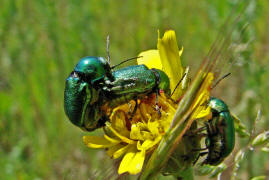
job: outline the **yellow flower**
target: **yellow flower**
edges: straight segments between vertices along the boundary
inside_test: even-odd
[[[155,150],[166,133],[171,126],[178,105],[162,93],[160,93],[158,104],[161,112],[161,116],[155,108],[155,93],[138,100],[138,107],[131,121],[129,120],[130,114],[130,105],[127,104],[121,105],[113,109],[110,118],[110,122],[107,122],[104,128],[104,137],[94,136],[84,136],[83,140],[86,145],[91,148],[104,148],[109,156],[114,159],[122,158],[121,162],[118,169],[118,173],[121,174],[127,172],[131,174],[136,174],[141,172],[146,156],[150,154]],[[163,70],[168,76],[170,80],[170,87],[173,92],[178,83],[183,78],[181,85],[176,90],[172,97],[175,100],[179,100],[184,93],[187,87],[188,78],[186,75],[183,79],[184,68],[182,67],[180,57],[183,51],[178,49],[175,32],[170,30],[166,32],[162,38],[158,37],[158,50],[151,50],[140,53],[143,58],[138,58],[138,64],[144,64],[150,68],[155,68]],[[192,113],[191,118],[196,119],[205,117],[211,114],[206,102],[209,100],[210,86],[213,79],[213,74],[209,73],[205,79],[205,81],[197,94],[192,107]],[[131,107],[135,107],[135,102],[130,100]],[[188,68],[184,70],[187,72]]]
[[[92,136],[84,136],[83,140],[86,145],[91,148],[103,148],[107,149],[107,154],[114,159],[121,157],[123,157],[119,167],[118,172],[120,174],[127,172],[131,174],[136,174],[140,172],[143,166],[146,154],[150,153],[158,144],[165,133],[169,127],[176,109],[176,105],[172,102],[166,99],[162,92],[159,98],[159,104],[162,108],[161,111],[162,115],[161,117],[152,105],[155,103],[155,95],[147,97],[139,102],[139,106],[135,115],[131,121],[128,120],[127,113],[131,108],[127,105],[121,105],[114,109],[110,117],[111,121],[106,124],[104,137]],[[134,103],[132,100],[132,106]]]

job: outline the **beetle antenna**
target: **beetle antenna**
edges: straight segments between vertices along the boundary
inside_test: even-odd
[[[107,54],[107,58],[108,64],[110,64],[110,60],[109,47],[109,35],[107,35],[107,40],[106,38],[107,42],[107,48],[106,46]]]
[[[182,77],[179,82],[178,82],[171,95],[169,96],[172,97],[172,96],[175,92],[175,91],[178,87],[179,85],[182,81],[186,75],[188,73],[184,73]]]
[[[111,67],[111,69],[112,69],[122,64],[134,59],[142,58],[144,56],[139,56],[137,57],[133,57],[125,60],[118,64]]]
[[[228,73],[223,76],[218,80],[216,82],[211,88],[212,89],[214,89],[222,80],[231,75],[230,71],[229,73]]]

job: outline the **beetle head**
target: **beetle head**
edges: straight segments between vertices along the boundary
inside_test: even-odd
[[[110,74],[111,74],[111,69],[107,61],[102,57],[99,57],[89,56],[81,59],[76,66],[75,65],[74,71],[79,74],[79,75],[83,80],[87,82],[92,83],[100,79],[104,78],[105,75]]]
[[[229,111],[228,106],[220,99],[214,97],[210,97],[210,100],[208,105],[211,107],[213,113],[215,111],[217,113],[228,111]]]

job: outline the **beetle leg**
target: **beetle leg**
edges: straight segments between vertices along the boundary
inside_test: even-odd
[[[197,149],[192,149],[192,151],[203,151],[209,149],[207,148],[201,148]]]
[[[199,154],[193,163],[194,166],[199,159],[201,157],[209,153],[207,152],[203,152],[199,153]]]
[[[199,135],[201,138],[204,137],[208,136],[208,134],[204,133],[200,133]]]
[[[134,83],[130,83],[126,85],[122,85],[114,86],[110,88],[104,89],[110,92],[113,92],[117,94],[122,94],[122,92],[126,92],[124,91],[132,88],[135,87],[136,84]]]
[[[104,76],[102,76],[100,77],[95,79],[91,81],[91,85],[96,86],[97,86],[103,82],[104,80]]]
[[[187,155],[181,155],[181,158],[184,160],[182,161],[187,161],[190,157]]]
[[[193,133],[198,133],[203,131],[206,130],[206,126],[199,128],[194,131],[191,132]]]
[[[206,130],[206,126],[199,128],[195,130],[185,133],[184,136],[197,136],[198,133],[200,135],[198,136],[203,136],[203,137],[207,135],[208,134],[202,133],[201,132],[205,130]]]

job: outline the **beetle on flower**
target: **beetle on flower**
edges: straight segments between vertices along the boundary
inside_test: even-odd
[[[180,101],[181,97],[185,92],[189,83],[188,82],[188,76],[184,75],[184,71],[188,73],[188,68],[184,69],[181,64],[180,57],[183,51],[183,47],[180,52],[177,44],[175,32],[171,30],[166,32],[162,38],[158,37],[157,50],[150,50],[140,53],[141,58],[138,59],[138,64],[143,64],[150,68],[162,69],[168,76],[170,80],[170,89],[175,91],[171,98],[167,97],[161,92],[158,101],[158,106],[160,107],[161,117],[154,107],[156,95],[152,94],[143,98],[139,99],[137,110],[133,116],[132,121],[128,121],[127,115],[131,108],[127,104],[121,105],[114,109],[110,117],[110,122],[107,122],[104,131],[104,137],[90,136],[84,136],[83,140],[86,145],[91,148],[104,148],[107,150],[107,154],[114,159],[122,158],[118,171],[119,174],[127,172],[131,174],[136,174],[141,172],[146,156],[150,155],[157,147],[173,123],[173,119],[178,105],[176,102]],[[205,82],[198,92],[192,107],[191,119],[198,119],[211,116],[210,107],[206,105],[210,94],[210,89],[213,79],[213,74],[209,73],[205,78]],[[196,148],[182,145],[182,149],[186,148],[184,156],[188,156],[188,153],[192,153],[190,148]],[[179,87],[175,88],[182,78],[183,79]],[[194,157],[189,161],[188,165],[192,164]],[[135,101],[130,101],[134,106]]]

